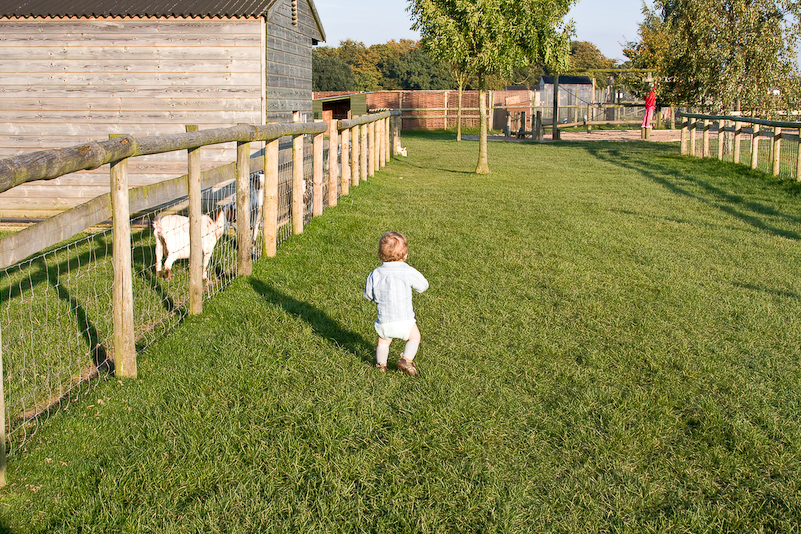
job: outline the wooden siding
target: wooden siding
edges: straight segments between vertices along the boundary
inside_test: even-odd
[[[321,38],[308,2],[298,1],[298,26],[293,26],[291,22],[291,5],[288,0],[278,3],[268,16],[267,25],[267,49],[266,80],[267,90],[266,101],[268,122],[291,122],[293,111],[299,111],[304,114],[311,120],[312,108],[312,72],[311,68],[312,40]]]
[[[232,126],[238,123],[258,123],[262,121],[262,22],[258,19],[70,19],[8,20],[0,20],[0,158],[41,149],[68,147],[89,141],[106,140],[111,133],[125,133],[137,136],[161,135],[184,132],[184,124],[197,124],[203,129]],[[44,217],[85,201],[110,189],[107,165],[95,171],[19,187],[0,195],[0,217]],[[129,172],[132,187],[157,182],[186,172],[185,154],[133,159]],[[235,161],[235,146],[231,144],[202,150],[204,170],[214,166],[216,161]]]

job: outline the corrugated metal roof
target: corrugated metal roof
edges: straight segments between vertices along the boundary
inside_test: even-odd
[[[128,16],[167,17],[259,17],[264,15],[277,0],[54,0],[1,0],[0,5],[0,17],[124,17]]]

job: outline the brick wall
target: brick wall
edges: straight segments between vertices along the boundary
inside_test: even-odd
[[[367,111],[389,109],[402,111],[402,128],[406,130],[419,129],[437,130],[456,127],[458,109],[458,90],[416,91],[399,90],[401,91],[379,91],[367,93]],[[462,126],[478,127],[479,123],[478,110],[478,91],[464,91],[462,99]],[[349,94],[353,92],[315,92],[313,98],[322,98]]]

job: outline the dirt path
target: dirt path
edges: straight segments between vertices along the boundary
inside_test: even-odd
[[[629,130],[595,130],[591,132],[581,131],[565,131],[561,132],[561,141],[642,141],[640,129],[631,129]],[[680,130],[654,130],[649,133],[648,141],[665,142],[676,141],[680,141],[681,134]],[[515,137],[507,138],[502,135],[491,135],[487,138],[492,141],[520,142],[531,141],[531,138],[519,139]],[[468,140],[478,140],[478,135],[463,135],[463,139]],[[551,137],[546,135],[544,141],[551,142]]]

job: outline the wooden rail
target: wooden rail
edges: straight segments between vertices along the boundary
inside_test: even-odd
[[[755,170],[760,166],[760,140],[770,140],[770,172],[775,176],[782,175],[782,150],[788,146],[787,141],[795,144],[795,158],[793,169],[785,174],[801,182],[801,151],[798,144],[801,139],[801,122],[787,121],[776,121],[738,116],[704,114],[680,112],[678,116],[682,119],[681,136],[681,154],[686,155],[697,155],[697,131],[701,131],[701,157],[710,157],[712,152],[711,135],[717,134],[716,157],[722,161],[726,156],[726,137],[730,138],[732,147],[731,154],[733,162],[741,164],[743,134],[750,143],[750,167]]]
[[[341,184],[342,194],[348,194],[348,186],[367,179],[368,167],[371,174],[397,152],[399,127],[397,123],[400,113],[387,111],[343,121],[258,125],[245,125],[201,131],[190,125],[186,133],[153,137],[114,136],[107,141],[87,143],[68,148],[34,152],[0,160],[0,192],[33,181],[54,179],[73,172],[93,169],[109,163],[111,191],[74,208],[0,239],[0,269],[4,269],[56,244],[69,239],[90,227],[112,219],[113,226],[113,328],[115,373],[121,377],[135,377],[137,372],[134,337],[130,219],[132,214],[142,213],[182,197],[189,196],[190,242],[190,313],[202,312],[202,255],[200,251],[200,196],[202,190],[232,179],[237,179],[237,273],[250,274],[251,249],[250,206],[246,187],[251,172],[262,169],[265,174],[263,221],[264,231],[263,254],[269,257],[276,254],[278,183],[278,142],[289,135],[299,153],[294,156],[296,166],[302,173],[304,144],[295,142],[305,135],[313,135],[313,215],[322,214],[323,135],[329,133],[329,207],[336,204],[337,185]],[[188,174],[156,184],[128,189],[127,162],[132,157],[186,150]],[[199,171],[199,150],[206,145],[237,142],[237,161],[203,172]],[[2,358],[0,354],[0,488],[5,480],[6,424],[3,393]],[[302,194],[293,195],[292,227],[295,233],[302,232],[304,210]],[[262,158],[250,158],[251,142],[266,142]],[[353,144],[353,166],[349,156],[351,140]],[[355,153],[361,158],[357,167]]]

